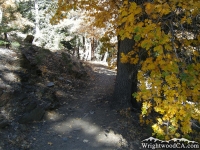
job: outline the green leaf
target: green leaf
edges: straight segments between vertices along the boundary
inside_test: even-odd
[[[138,33],[140,30],[140,26],[139,28],[138,26],[134,28],[134,33]]]
[[[135,98],[136,98],[138,94],[135,92],[131,95]]]
[[[166,71],[162,72],[162,77],[166,77],[166,76],[170,75],[170,73]]]
[[[136,42],[140,41],[141,37],[140,35],[136,35],[135,34],[134,39]]]

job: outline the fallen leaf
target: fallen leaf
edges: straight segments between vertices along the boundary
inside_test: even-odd
[[[48,145],[52,146],[54,144],[52,142],[48,142]]]

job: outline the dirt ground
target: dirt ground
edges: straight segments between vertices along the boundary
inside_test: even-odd
[[[93,69],[88,70],[89,78],[85,81],[81,82],[86,84],[79,88],[74,88],[70,90],[61,85],[57,86],[57,92],[60,96],[59,101],[60,106],[54,109],[46,111],[42,121],[37,121],[26,124],[17,124],[14,118],[10,125],[0,130],[0,150],[19,150],[23,149],[38,150],[134,150],[141,149],[141,140],[149,136],[144,133],[143,127],[140,127],[137,114],[131,116],[129,110],[117,110],[111,107],[114,100],[112,97],[116,75],[116,71],[109,70],[106,64],[101,62],[85,62],[86,65]],[[14,51],[11,55],[15,56]],[[12,64],[8,67],[12,68]],[[1,66],[2,70],[5,66]],[[17,57],[16,60],[12,60],[17,62]],[[54,86],[49,88],[55,88]]]
[[[30,149],[35,150],[101,150],[113,150],[136,149],[140,149],[140,144],[139,139],[135,141],[130,141],[130,139],[125,136],[129,134],[128,123],[126,119],[124,120],[117,110],[111,108],[110,105],[111,104],[115,78],[115,71],[108,70],[106,66],[99,63],[91,63],[90,61],[89,65],[93,68],[93,72],[91,72],[91,79],[89,83],[87,88],[83,89],[76,90],[70,94],[74,95],[69,99],[62,98],[62,105],[59,109],[46,113],[46,119],[41,122],[32,125],[32,130],[28,135],[30,143]]]

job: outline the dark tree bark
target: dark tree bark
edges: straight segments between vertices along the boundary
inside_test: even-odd
[[[114,95],[114,107],[129,107],[134,106],[132,107],[138,108],[137,101],[132,97],[132,93],[137,91],[137,69],[135,65],[132,65],[128,63],[126,64],[121,63],[120,60],[120,55],[122,52],[126,54],[131,50],[132,50],[134,43],[135,43],[134,40],[130,39],[125,39],[122,41],[118,41],[118,49],[117,68],[117,73],[115,86]]]
[[[8,41],[8,37],[7,32],[4,32],[4,40],[7,41]]]
[[[11,44],[8,38],[7,32],[4,32],[4,39],[6,43],[5,46],[6,48],[10,49]]]
[[[140,109],[141,106],[140,105],[132,95],[135,92],[137,92],[137,88],[138,80],[137,81],[138,68],[136,65],[132,65],[128,63],[126,64],[122,64],[120,61],[120,56],[122,52],[126,54],[131,50],[132,50],[135,43],[133,39],[125,39],[122,41],[118,40],[117,67],[117,74],[115,86],[114,95],[114,106],[121,107],[131,107],[131,106],[135,108]],[[145,60],[147,56],[147,54],[145,50],[141,49],[140,60]],[[138,4],[138,5],[143,4],[146,0],[143,1],[139,0],[129,0],[129,2],[134,2]]]
[[[95,41],[94,40],[94,36],[91,41],[91,60],[95,59],[94,58],[95,45],[94,43]]]
[[[80,54],[79,45],[77,48],[77,58],[80,59]]]

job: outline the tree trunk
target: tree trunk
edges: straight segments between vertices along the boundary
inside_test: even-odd
[[[115,86],[114,95],[114,107],[123,107],[121,108],[131,107],[131,105],[136,108],[138,108],[137,101],[132,97],[132,93],[137,91],[137,70],[135,66],[128,63],[126,64],[121,63],[120,60],[120,55],[123,51],[126,54],[132,49],[135,42],[134,41],[134,40],[129,39],[125,39],[122,41],[118,41],[118,49],[117,68],[117,73]]]
[[[136,65],[132,65],[128,63],[126,64],[122,64],[120,61],[120,56],[123,51],[126,55],[130,50],[132,50],[135,43],[133,39],[125,39],[122,41],[118,40],[118,44],[117,63],[117,74],[115,86],[114,95],[114,101],[115,105],[113,106],[124,107],[131,107],[131,106],[135,108],[140,109],[141,106],[140,105],[132,95],[135,92],[137,92],[137,87],[138,81],[137,79],[138,69]],[[140,58],[141,60],[145,60],[147,56],[147,54],[146,50],[141,49],[141,54]],[[138,4],[139,5],[143,3],[148,0],[143,1],[139,0],[129,0],[129,2],[134,2]]]
[[[80,54],[79,45],[77,48],[77,58],[80,59]]]
[[[4,40],[7,41],[8,41],[8,37],[7,32],[4,32]]]
[[[94,58],[94,53],[95,47],[94,42],[94,38],[93,36],[91,43],[91,60],[95,59]]]
[[[3,11],[0,7],[0,24],[1,24],[3,16]]]
[[[40,34],[39,23],[39,13],[38,0],[35,0],[35,24],[36,34],[35,32],[36,36]]]

